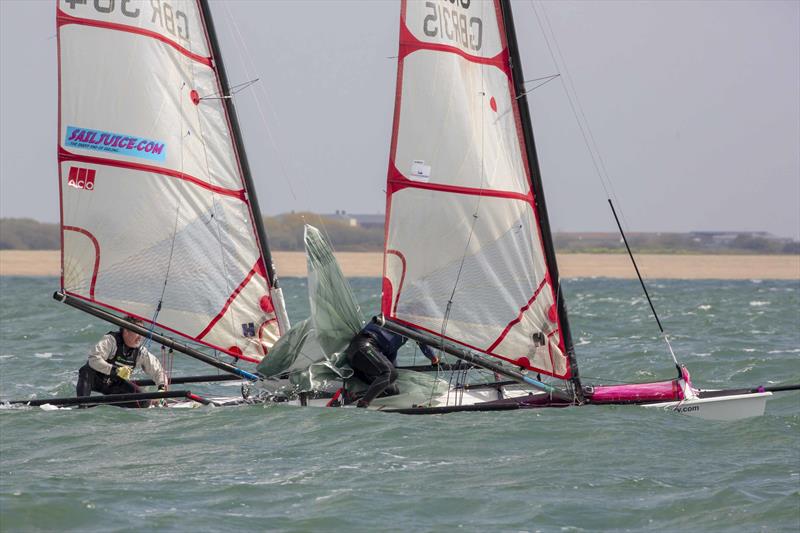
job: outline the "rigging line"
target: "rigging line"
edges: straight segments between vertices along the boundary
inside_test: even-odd
[[[222,230],[218,215],[220,211],[216,196],[213,191],[209,191],[211,208],[210,218],[204,224],[211,235],[215,234],[219,249],[219,259],[222,266],[223,276],[227,294],[231,294],[234,290],[232,277],[227,265],[222,235]],[[215,185],[214,175],[211,170],[210,156],[203,125],[200,105],[194,105],[199,141],[202,149],[204,168],[210,184]],[[244,181],[238,161],[238,155],[232,138],[229,138],[229,145],[236,160],[236,174],[239,182],[244,186]],[[186,58],[193,87],[196,86],[196,63]],[[233,313],[229,313],[231,322],[231,330],[235,332],[235,326]],[[214,84],[222,85],[215,70],[214,75]],[[245,216],[249,218],[249,203],[247,203]],[[231,136],[231,131],[226,122],[226,132]],[[217,104],[223,107],[220,111],[226,116],[224,106]],[[254,241],[255,247],[259,246]],[[201,213],[197,212],[198,218]],[[252,239],[256,239],[255,234]]]
[[[456,291],[458,287],[479,216],[480,208],[482,201],[486,178],[485,171],[485,110],[486,106],[485,67],[478,67],[480,71],[480,82],[481,86],[479,91],[480,121],[480,193],[477,198],[469,233],[460,262],[443,318],[440,336],[440,351],[444,353],[444,340]],[[451,371],[449,383],[452,386],[452,379],[456,377],[456,384],[461,380],[460,375],[455,375],[457,371]],[[482,16],[485,5],[482,2],[481,7]],[[450,393],[449,387],[447,397],[448,404]],[[453,100],[449,99],[448,110]],[[460,397],[463,401],[463,390]],[[433,388],[430,395],[432,400]],[[466,379],[466,370],[463,377]]]
[[[556,78],[562,76],[560,75],[562,74],[559,73],[551,75],[535,78],[528,80],[523,80],[522,83],[524,84],[531,83],[544,80],[549,81]]]
[[[678,369],[678,374],[680,377],[681,369],[677,358],[672,350],[672,344],[670,344],[669,339],[661,324],[661,320],[658,319],[658,314],[652,300],[651,300],[642,276],[639,272],[639,268],[636,264],[636,260],[633,256],[633,252],[631,252],[631,248],[628,244],[628,240],[623,230],[613,204],[610,197],[608,200],[608,205],[611,206],[611,211],[614,215],[614,220],[616,220],[623,241],[633,264],[633,268],[635,269],[643,290],[654,316],[659,329],[666,343],[673,361]]]
[[[659,328],[664,339],[668,347],[674,363],[678,369],[679,375],[681,374],[680,366],[670,344],[668,337],[663,328],[653,303],[648,292],[644,281],[635,260],[615,210],[611,199],[607,199],[620,231],[622,238],[635,269],[636,273]]]
[[[561,51],[546,10],[542,4],[542,11],[557,51],[563,65],[569,87],[565,84],[562,77],[562,85],[588,151],[598,177],[609,201],[612,197],[620,208],[620,214],[622,221],[617,220],[618,225],[630,228],[618,197],[615,191],[601,152],[590,127],[589,123],[581,104],[566,62]],[[558,69],[558,63],[533,0],[531,0],[531,6],[535,14],[552,59]],[[671,345],[665,334],[665,340],[670,352],[674,356]]]
[[[519,100],[521,97],[526,95],[545,85],[551,81],[552,81],[557,78],[555,77],[551,77],[543,81],[532,88],[527,90],[522,93],[518,95],[517,95],[515,99]]]
[[[157,318],[162,308],[164,296],[166,291],[174,253],[180,210],[180,204],[176,204],[175,221],[172,235],[170,252],[169,257],[167,262],[167,266],[164,278],[164,282],[159,300],[151,320],[151,324],[148,330],[148,337],[144,347],[149,347],[152,339],[152,334],[155,328]]]
[[[231,86],[228,89],[228,94],[222,95],[218,92],[211,93],[208,95],[202,96],[198,99],[203,100],[205,99],[212,100],[231,99],[234,95],[248,88],[258,82],[261,78],[257,78]]]
[[[567,83],[564,87],[567,97],[588,149],[599,178],[607,196],[614,199],[617,204],[621,205],[615,190],[597,142],[589,125],[588,119],[584,111],[566,62],[555,35],[544,5],[542,5],[541,9],[560,61],[563,66]],[[534,4],[533,0],[531,0],[531,5],[538,21],[552,58],[558,70],[558,63]],[[620,211],[624,225],[629,228],[624,212]]]
[[[481,86],[480,99],[481,121],[481,155],[480,170],[481,180],[479,189],[481,193],[477,198],[474,211],[472,215],[473,219],[471,224],[469,233],[454,282],[452,290],[444,313],[440,335],[441,342],[440,347],[440,351],[444,351],[444,340],[453,304],[456,291],[458,288],[470,245],[479,216],[478,215],[483,194],[485,181],[485,123],[484,119],[485,107],[485,97],[484,72],[481,68]],[[451,377],[449,382],[452,386],[452,380],[456,371],[451,371]],[[450,390],[448,390],[447,400],[449,401]],[[433,388],[431,394],[431,400],[433,395]]]
[[[560,75],[557,75],[546,78],[546,80],[531,88],[519,94],[515,98],[516,101],[525,96],[529,94],[553,80]],[[507,115],[513,111],[513,105],[501,113],[494,120],[495,125],[497,123]]]
[[[565,76],[568,86],[564,85],[565,92],[582,135],[589,151],[595,169],[608,198],[608,202],[611,207],[613,215],[624,241],[640,282],[649,302],[669,352],[680,374],[680,368],[669,339],[662,327],[648,293],[641,274],[630,249],[624,233],[622,221],[628,226],[624,212],[620,211],[622,223],[618,217],[612,201],[612,197],[620,204],[599,147],[589,125],[588,119],[584,112],[567,65],[556,38],[545,7],[541,5],[542,12],[559,57],[564,67]],[[552,58],[558,70],[558,63],[537,10],[533,1],[531,0],[531,6],[538,21]]]
[[[254,100],[263,126],[266,132],[270,142],[276,154],[276,159],[280,168],[281,175],[291,195],[293,200],[298,201],[298,199],[286,168],[285,162],[281,156],[284,152],[279,147],[267,120],[259,98],[254,93]],[[250,76],[251,68],[256,71],[254,62],[237,23],[231,12],[229,2],[224,4],[229,21],[235,32],[240,47],[235,48],[244,67],[246,75]],[[263,83],[258,86],[260,89],[267,106],[273,115],[277,120],[277,114],[274,109],[269,98],[269,95]],[[248,59],[251,66],[248,66]]]
[[[598,162],[593,151],[592,146],[589,141],[589,137],[579,116],[568,87],[564,82],[562,76],[562,85],[564,88],[566,96],[588,151],[597,175],[607,196],[610,196],[609,190],[606,184]],[[549,52],[557,70],[559,69],[559,61],[557,60],[541,19],[533,1],[530,4],[538,23]],[[569,78],[568,71],[566,76]]]
[[[176,239],[180,208],[180,202],[176,202],[176,206],[175,221],[173,229],[170,247],[170,253],[164,278],[164,282],[160,296],[149,327],[147,339],[143,346],[149,348],[157,319],[162,308],[164,296],[166,290],[173,257]],[[180,142],[179,150],[180,156],[180,172],[183,173],[185,169],[184,160],[184,154],[183,113],[179,113],[179,117],[178,130]],[[184,101],[183,95],[186,84],[184,81],[178,90],[178,96],[179,108],[182,109]],[[161,112],[160,109],[156,121],[156,123]]]

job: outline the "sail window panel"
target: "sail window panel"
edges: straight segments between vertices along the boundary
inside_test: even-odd
[[[154,0],[150,1],[140,0],[106,0],[99,2],[95,0],[59,0],[58,7],[64,15],[103,23],[107,26],[120,25],[155,34],[184,48],[190,52],[205,57],[209,56],[207,40],[203,28],[201,15],[196,0]],[[106,31],[120,31],[108,29]]]
[[[95,245],[91,237],[83,232],[71,230],[65,230],[62,235],[64,254],[63,272],[64,288],[74,294],[90,299],[92,294],[94,272],[97,255]]]
[[[422,161],[429,169],[424,181],[431,183],[525,194],[529,194],[530,186],[524,167],[519,136],[513,111],[508,78],[505,73],[495,67],[472,62],[456,54],[421,50],[405,57],[402,74],[402,89],[396,150],[394,164],[406,178],[419,181],[413,170],[415,162]]]
[[[466,345],[485,350],[492,346],[530,301],[545,278],[546,271],[530,204],[519,200],[458,194],[412,188],[406,188],[392,194],[387,243],[387,277],[394,291],[388,314],[428,330],[444,335]],[[540,290],[537,298],[542,298],[542,307],[547,309],[552,302],[550,290]],[[521,349],[513,357],[526,356],[528,351],[527,347]],[[452,300],[448,314],[448,304]]]
[[[68,25],[61,28],[61,145],[70,152],[91,157],[111,158],[135,165],[157,166],[184,173],[206,183],[232,190],[243,189],[222,100],[209,98],[195,104],[191,96],[193,89],[200,96],[219,95],[214,71],[157,40],[141,35],[76,25]],[[76,129],[96,131],[89,143],[69,143]],[[123,145],[123,151],[115,148],[119,137],[137,139],[130,145]],[[148,151],[150,142],[155,147]]]
[[[66,184],[73,162],[63,162],[62,167],[63,226],[77,228],[96,243],[99,259],[95,279],[94,299],[99,303],[150,318],[154,317],[160,300],[163,305],[156,318],[156,323],[192,338],[202,333],[213,320],[227,328],[207,333],[202,340],[223,349],[253,340],[242,329],[242,324],[253,323],[256,330],[275,315],[268,315],[259,307],[260,299],[268,293],[267,281],[256,266],[260,256],[256,246],[247,205],[238,199],[200,188],[189,182],[160,174],[97,164],[92,190],[80,189]],[[82,257],[86,252],[86,243],[74,236],[64,241],[64,265],[80,265],[83,271],[93,267]],[[65,290],[87,296],[86,281],[88,273],[65,280]]]
[[[454,47],[467,54],[484,58],[491,58],[501,53],[502,45],[494,0],[438,0],[420,1],[405,1],[405,20],[407,28],[414,38],[424,43]]]

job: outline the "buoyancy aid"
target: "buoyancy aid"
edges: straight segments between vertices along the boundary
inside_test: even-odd
[[[116,366],[123,365],[135,368],[139,356],[141,351],[141,347],[131,348],[126,346],[121,331],[111,331],[107,333],[115,338],[116,346],[116,351],[108,360],[108,362]]]

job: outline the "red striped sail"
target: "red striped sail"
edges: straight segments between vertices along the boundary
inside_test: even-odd
[[[385,316],[531,370],[566,379],[571,375],[556,303],[556,281],[551,278],[533,189],[501,8],[498,1],[459,0],[412,2],[402,0],[396,98],[387,185],[386,226],[382,311]]]
[[[257,237],[256,218],[261,215],[251,207],[228,113],[221,97],[222,88],[202,11],[196,0],[100,2],[81,0],[59,0],[56,13],[59,55],[59,116],[58,149],[62,239],[62,289],[69,294],[104,307],[151,321],[160,327],[244,360],[259,361],[278,337],[279,332],[262,250]]]

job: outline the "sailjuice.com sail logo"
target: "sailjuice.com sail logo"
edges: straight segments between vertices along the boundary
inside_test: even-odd
[[[66,146],[141,158],[161,162],[165,161],[166,151],[166,143],[134,136],[96,130],[68,126],[65,141]]]

